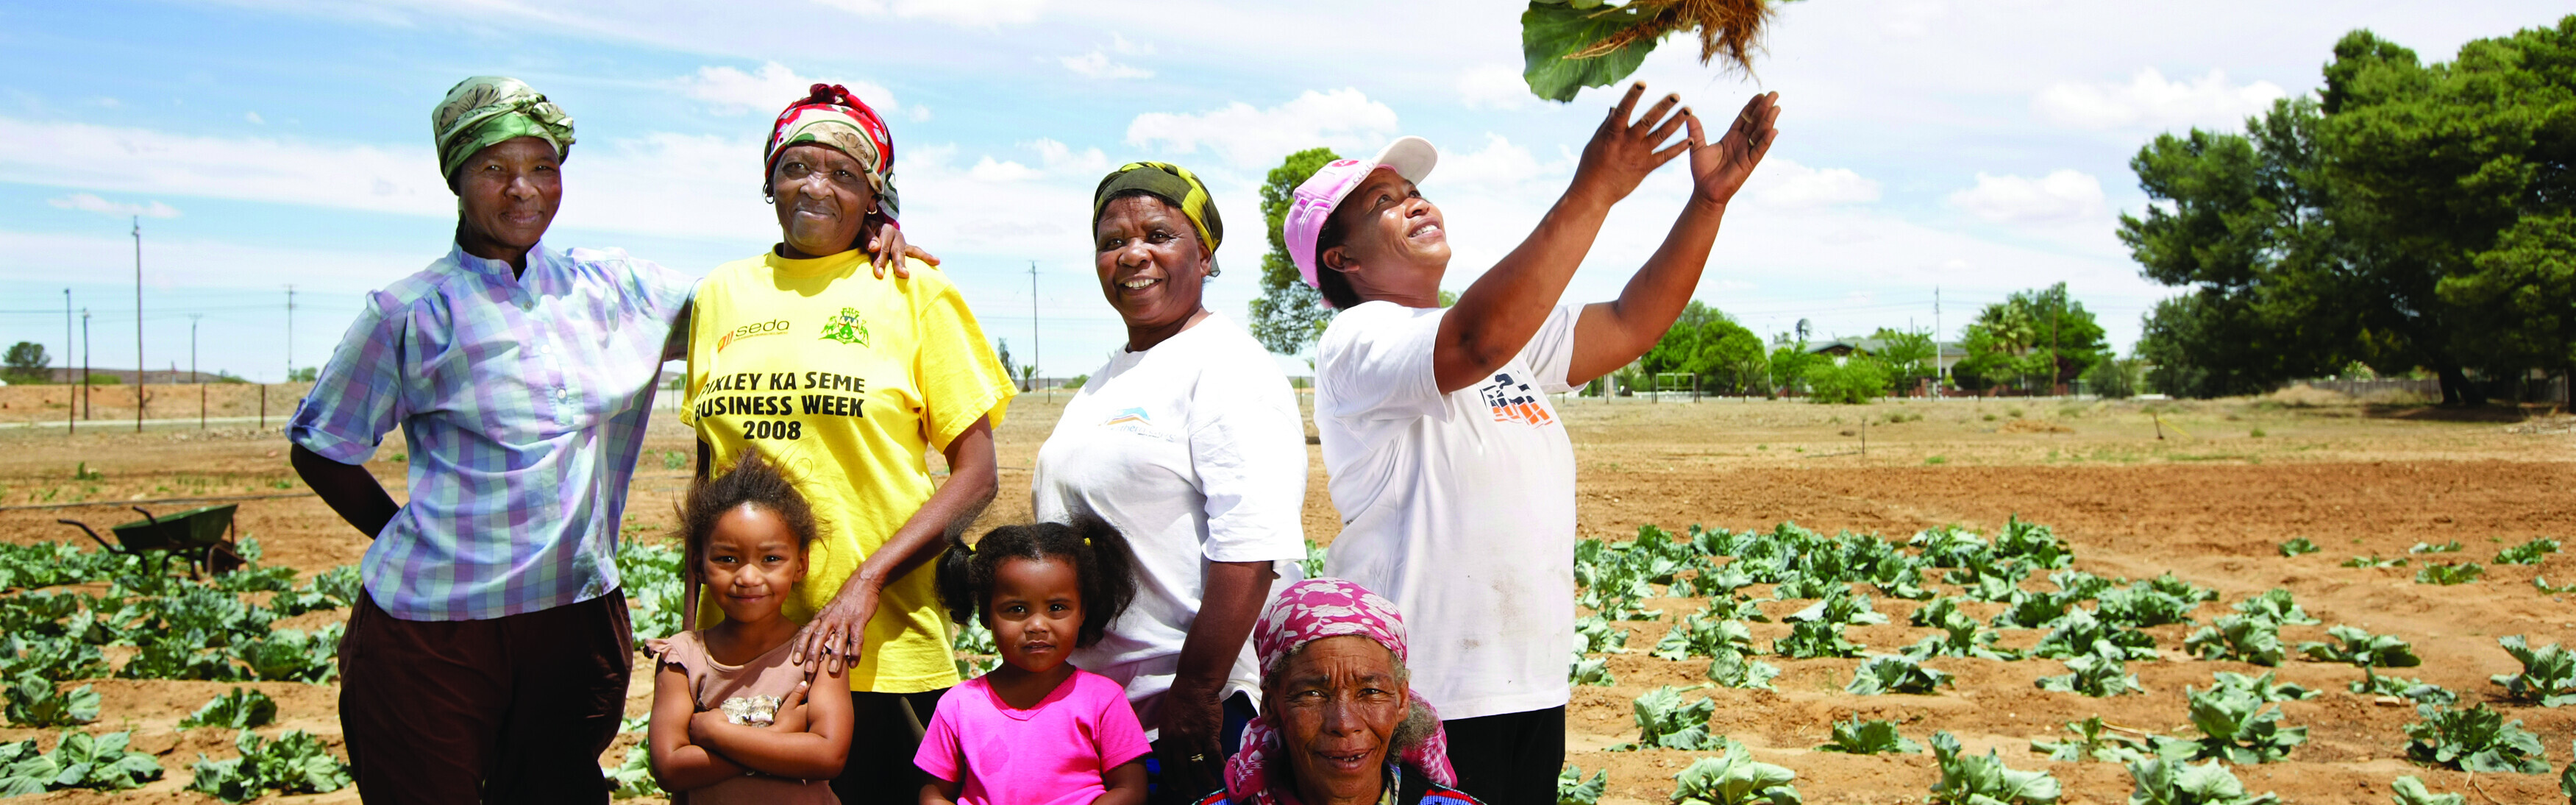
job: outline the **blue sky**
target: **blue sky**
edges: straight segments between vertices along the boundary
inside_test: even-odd
[[[1423,191],[1447,211],[1458,253],[1447,285],[1460,289],[1525,234],[1565,185],[1577,152],[1614,96],[1596,89],[1565,105],[1537,101],[1519,87],[1517,5],[1502,2],[1240,3],[1019,0],[825,0],[774,2],[109,2],[0,3],[0,215],[0,343],[34,340],[63,355],[63,290],[90,312],[96,366],[134,363],[134,255],[128,215],[142,214],[144,345],[149,366],[188,365],[190,315],[202,316],[198,365],[275,381],[289,366],[286,286],[296,288],[292,365],[321,363],[368,291],[416,270],[446,250],[454,213],[429,151],[427,113],[446,88],[467,74],[513,74],[544,90],[579,120],[554,245],[614,246],[694,274],[773,243],[775,224],[758,194],[759,146],[769,115],[816,79],[849,85],[892,116],[908,234],[944,259],[991,334],[1028,357],[1034,260],[1046,374],[1087,373],[1124,339],[1097,288],[1086,240],[1088,190],[1114,164],[1144,157],[1180,162],[1207,176],[1233,230],[1208,305],[1240,319],[1264,247],[1254,189],[1285,153],[1319,144],[1360,155],[1403,133],[1430,137],[1444,156]],[[2275,97],[2310,92],[2337,36],[2363,26],[2443,60],[2464,41],[2554,22],[2564,6],[2539,2],[2095,3],[2024,0],[1809,0],[1783,6],[1756,81],[1698,65],[1686,41],[1661,47],[1637,76],[1716,117],[1759,88],[1782,92],[1782,139],[1730,216],[1697,295],[1767,336],[1809,318],[1818,337],[1933,323],[1936,285],[1945,335],[2009,291],[2067,281],[2125,350],[2152,302],[2172,292],[2141,280],[2113,234],[2117,213],[2144,205],[2125,161],[2157,131],[2234,126]],[[1568,295],[1608,299],[1661,237],[1687,192],[1678,164],[1653,177],[1616,211]]]

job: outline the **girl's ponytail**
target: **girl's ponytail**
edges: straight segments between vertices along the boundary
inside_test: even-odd
[[[1083,557],[1081,586],[1084,599],[1085,619],[1076,645],[1087,647],[1101,640],[1108,626],[1131,604],[1136,592],[1136,561],[1128,541],[1119,530],[1095,515],[1083,514],[1075,517],[1068,527],[1080,540]]]
[[[952,530],[947,539],[945,550],[936,561],[934,582],[937,595],[953,621],[962,625],[974,620],[982,603],[976,576],[974,547],[966,543],[960,530]]]

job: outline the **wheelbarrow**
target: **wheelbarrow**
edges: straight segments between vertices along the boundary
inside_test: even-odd
[[[192,578],[208,573],[229,573],[247,563],[235,550],[234,518],[238,503],[192,509],[158,517],[138,506],[132,508],[146,519],[112,526],[117,544],[110,544],[84,522],[58,518],[58,523],[77,527],[108,551],[130,555],[141,555],[151,551],[160,551],[189,562]]]

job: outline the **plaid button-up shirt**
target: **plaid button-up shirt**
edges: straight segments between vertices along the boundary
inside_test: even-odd
[[[530,251],[524,276],[514,277],[508,262],[476,258],[458,248],[418,273],[373,293],[287,426],[287,437],[317,455],[351,465],[370,460],[385,433],[400,426],[408,443],[409,500],[367,550],[360,568],[365,587],[379,607],[399,619],[433,621],[487,619],[557,607],[605,595],[619,587],[614,555],[628,482],[639,453],[667,340],[686,311],[696,279],[612,249],[555,251],[542,244]]]

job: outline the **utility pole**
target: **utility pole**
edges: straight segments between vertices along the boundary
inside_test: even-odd
[[[285,285],[287,292],[286,319],[286,381],[292,382],[294,378],[292,339],[293,334],[294,288],[292,284]]]
[[[1945,361],[1945,351],[1940,344],[1939,337],[1942,333],[1940,322],[1941,313],[1940,306],[1940,289],[1936,284],[1935,293],[1934,313],[1936,322],[1934,338],[1936,373],[1936,384],[1945,384],[1947,377],[1947,367]]]
[[[74,345],[72,334],[72,312],[71,289],[65,287],[64,292],[66,307],[66,340],[63,358],[65,362],[64,372],[66,379],[70,379],[70,367]],[[67,437],[75,433],[78,409],[77,400],[67,396]]]
[[[93,415],[91,404],[92,387],[90,381],[92,352],[90,348],[89,325],[91,315],[89,309],[83,308],[81,312],[81,336],[82,358],[81,389],[82,419],[91,419]]]
[[[190,314],[191,326],[191,370],[190,379],[200,386],[201,398],[200,425],[202,431],[206,426],[207,392],[206,385],[199,371],[197,346],[198,342],[197,335],[202,314]]]
[[[1038,384],[1037,369],[1042,353],[1042,345],[1039,341],[1038,282],[1037,261],[1031,259],[1029,272],[1032,283],[1032,352],[1030,377],[1033,385]],[[1051,389],[1045,396],[1051,403]]]
[[[136,433],[142,432],[145,403],[145,381],[146,365],[144,359],[142,305],[143,294],[139,215],[132,217],[133,225],[132,233],[135,245],[135,306],[137,313],[137,373],[135,389],[137,402],[135,416]]]

